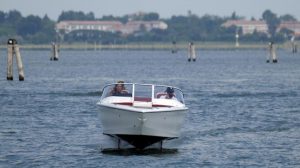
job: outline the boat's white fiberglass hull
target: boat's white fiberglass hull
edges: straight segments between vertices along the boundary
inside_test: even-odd
[[[131,107],[126,107],[122,105],[113,105],[111,106],[107,105],[101,105],[100,116],[103,128],[103,133],[111,135],[121,135],[152,136],[170,138],[174,138],[179,137],[180,133],[180,129],[183,123],[185,115],[187,108],[180,108],[168,107],[160,108],[146,109]]]

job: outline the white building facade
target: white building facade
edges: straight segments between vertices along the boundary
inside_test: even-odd
[[[235,26],[241,28],[244,35],[245,34],[251,34],[255,31],[263,33],[268,33],[268,27],[265,21],[258,21],[236,20],[230,20],[226,22],[221,26],[226,27]]]
[[[56,24],[56,31],[59,32],[63,32],[67,34],[73,31],[78,30],[92,30],[110,32],[120,32],[123,34],[131,34],[142,29],[144,27],[146,31],[150,31],[153,29],[159,29],[164,30],[168,28],[167,24],[161,21],[130,21],[125,24],[122,23],[118,21],[62,21]]]

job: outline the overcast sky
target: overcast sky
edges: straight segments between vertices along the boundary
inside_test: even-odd
[[[235,11],[237,15],[244,16],[248,19],[254,17],[257,19],[261,18],[262,13],[267,9],[269,9],[278,15],[290,14],[300,20],[300,0],[0,0],[0,10],[6,12],[15,9],[21,12],[24,17],[30,14],[42,16],[46,14],[53,20],[57,20],[62,11],[75,10],[73,11],[93,12],[97,18],[101,18],[104,15],[122,16],[126,14],[131,14],[139,11],[160,13],[159,14],[161,18],[169,18],[173,15],[186,15],[189,10],[194,14],[201,16],[208,14],[222,16],[230,16]]]

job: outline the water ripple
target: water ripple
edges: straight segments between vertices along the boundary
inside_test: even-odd
[[[6,73],[0,73],[0,167],[196,167],[298,167],[300,155],[300,87],[299,68],[300,57],[293,56],[283,50],[279,50],[280,61],[276,64],[265,64],[265,50],[199,50],[199,59],[195,62],[186,62],[186,51],[179,51],[176,55],[168,51],[126,51],[122,50],[114,51],[62,51],[60,61],[52,62],[44,55],[49,55],[48,51],[26,50],[22,52],[25,71],[25,81],[6,81]],[[142,152],[131,149],[103,152],[107,145],[113,147],[114,143],[102,134],[102,127],[97,111],[99,110],[96,104],[101,94],[101,89],[104,85],[123,79],[127,82],[165,84],[178,86],[184,91],[187,105],[189,109],[179,138],[164,143],[165,148],[162,152],[156,149],[150,149]],[[0,67],[0,72],[6,72],[6,60],[1,56]],[[0,55],[6,55],[5,50],[0,50]]]

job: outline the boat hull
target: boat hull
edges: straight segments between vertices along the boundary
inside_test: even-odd
[[[101,105],[100,116],[103,128],[103,133],[106,134],[116,136],[138,148],[144,148],[152,144],[166,139],[170,139],[179,137],[180,133],[180,129],[183,123],[185,115],[187,108],[165,108],[141,109],[132,107],[124,109],[122,105],[118,105],[114,107]]]

